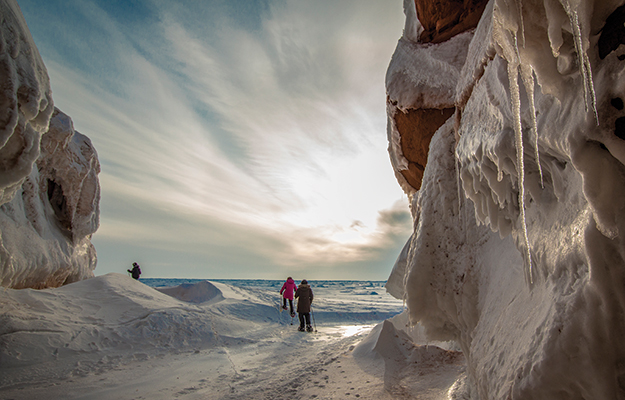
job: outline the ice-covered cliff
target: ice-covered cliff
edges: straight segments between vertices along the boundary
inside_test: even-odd
[[[387,99],[389,150],[398,181],[411,198],[415,230],[389,278],[388,290],[406,300],[412,322],[420,321],[433,339],[458,341],[468,361],[466,382],[455,398],[488,399],[625,399],[625,104],[625,46],[625,7],[622,0],[536,0],[444,1],[432,11],[424,0],[405,0],[406,25],[387,73]]]
[[[0,0],[0,248],[0,285],[7,287],[20,288],[29,287],[38,288],[58,286],[92,276],[96,263],[96,252],[89,240],[99,226],[99,164],[96,152],[89,139],[74,130],[71,118],[54,108],[47,71],[15,0]]]

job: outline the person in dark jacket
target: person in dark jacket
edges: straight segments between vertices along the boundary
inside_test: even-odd
[[[136,262],[135,263],[134,261],[132,270],[128,270],[129,274],[130,272],[132,276],[135,280],[139,280],[139,278],[141,274],[141,270],[139,266]]]
[[[305,278],[298,287],[295,293],[294,297],[298,299],[297,307],[297,311],[299,316],[300,325],[298,329],[300,331],[305,331],[312,332],[313,328],[312,330],[310,315],[311,309],[311,304],[313,300],[313,291]]]

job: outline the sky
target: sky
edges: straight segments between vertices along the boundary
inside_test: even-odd
[[[99,255],[95,275],[126,271],[135,260],[141,265],[144,277],[236,279],[343,279],[386,280],[413,227],[407,201],[394,176],[387,150],[384,76],[404,24],[403,1],[357,0],[17,0],[48,70],[55,106],[72,118],[75,129],[92,139],[101,164],[100,227],[91,239]]]

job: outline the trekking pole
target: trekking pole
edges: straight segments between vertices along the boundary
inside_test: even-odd
[[[311,314],[313,322],[314,332],[317,333],[316,325],[312,306],[311,304]]]

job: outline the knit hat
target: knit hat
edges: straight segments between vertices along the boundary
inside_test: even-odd
[[[305,279],[301,281],[301,284],[307,284],[308,283],[306,279]]]

